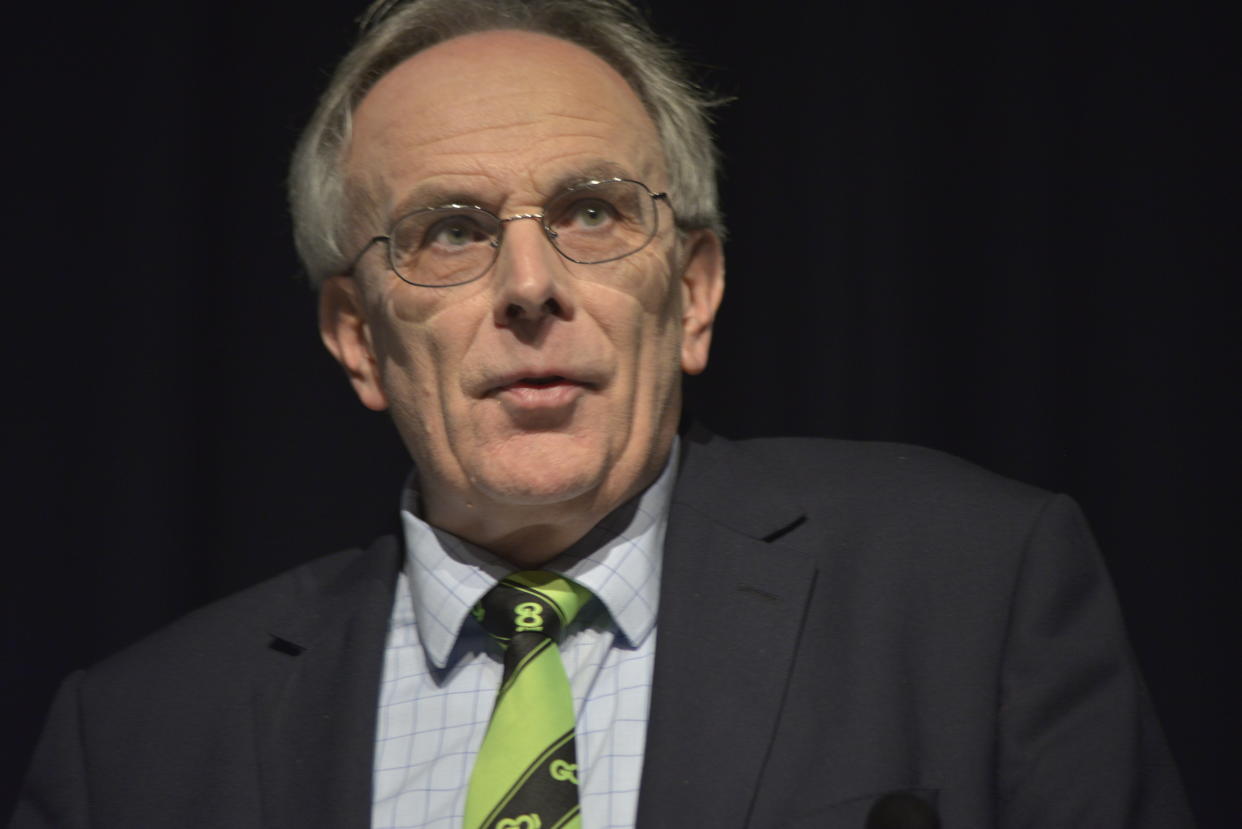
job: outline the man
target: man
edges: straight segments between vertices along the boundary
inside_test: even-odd
[[[492,812],[483,823],[469,817],[499,687],[514,687],[488,634],[491,588],[515,570],[559,574],[591,592],[558,645],[576,719],[573,762],[561,767],[585,826],[1030,826],[1173,827],[1189,825],[1178,784],[1125,642],[1117,609],[1083,523],[1072,504],[921,449],[788,440],[733,445],[692,426],[680,432],[680,373],[704,370],[724,275],[704,105],[642,23],[616,3],[421,0],[373,8],[363,37],[343,62],[300,144],[291,181],[299,250],[321,294],[320,330],[365,406],[388,410],[415,462],[396,535],[313,563],[200,612],[65,683],[35,761],[14,826],[489,826],[536,829],[538,812]]]

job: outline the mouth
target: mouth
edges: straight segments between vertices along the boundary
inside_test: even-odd
[[[581,388],[589,390],[598,388],[598,384],[589,379],[578,374],[565,373],[563,369],[524,371],[519,369],[493,378],[485,394],[491,396],[514,390],[532,390],[536,391],[570,387]]]
[[[560,375],[546,375],[548,376],[526,377],[520,378],[501,387],[501,391],[505,388],[548,388],[560,385],[585,385]]]
[[[516,374],[499,378],[500,382],[493,386],[488,395],[499,400],[512,410],[539,410],[562,409],[575,403],[582,395],[595,388],[594,384],[578,378],[558,373]]]

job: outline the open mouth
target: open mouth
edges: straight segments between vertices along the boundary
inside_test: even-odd
[[[577,384],[567,378],[557,375],[549,375],[551,376],[531,377],[521,378],[513,383],[509,384],[512,387],[542,388],[563,384]]]

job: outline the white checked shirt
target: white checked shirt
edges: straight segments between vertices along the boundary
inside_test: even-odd
[[[416,515],[418,495],[409,485],[403,493],[402,517],[408,555],[398,582],[387,644],[379,704],[374,767],[373,828],[404,828],[461,829],[470,771],[490,719],[503,668],[499,651],[468,613],[484,594],[515,568],[479,547],[426,524]],[[676,475],[678,448],[675,442],[662,475],[641,496],[606,517],[576,545],[542,568],[563,574],[591,590],[594,596],[567,631],[561,650],[574,697],[583,829],[634,827],[649,707],[662,552],[670,499]]]

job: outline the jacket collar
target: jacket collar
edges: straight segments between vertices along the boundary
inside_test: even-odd
[[[326,559],[296,571],[285,606],[293,610],[271,626],[266,668],[255,687],[255,729],[265,825],[287,829],[367,829],[371,823],[373,762],[378,693],[396,578],[402,557],[400,544],[394,536],[385,536],[369,548]]]
[[[686,436],[682,475],[675,495],[666,544],[651,705],[637,824],[644,827],[685,826],[744,827],[777,723],[805,611],[815,584],[816,570],[812,556],[789,543],[806,514],[778,475],[741,446],[693,429]]]
[[[681,466],[670,513],[660,597],[654,684],[638,818],[639,826],[743,826],[773,732],[816,571],[811,557],[788,542],[806,515],[779,476],[743,448],[694,427],[683,435]],[[365,829],[369,827],[377,699],[393,593],[403,554],[399,535],[384,537],[370,547],[296,571],[283,606],[294,610],[272,622],[266,663],[255,687],[256,730],[265,825],[290,829]]]

